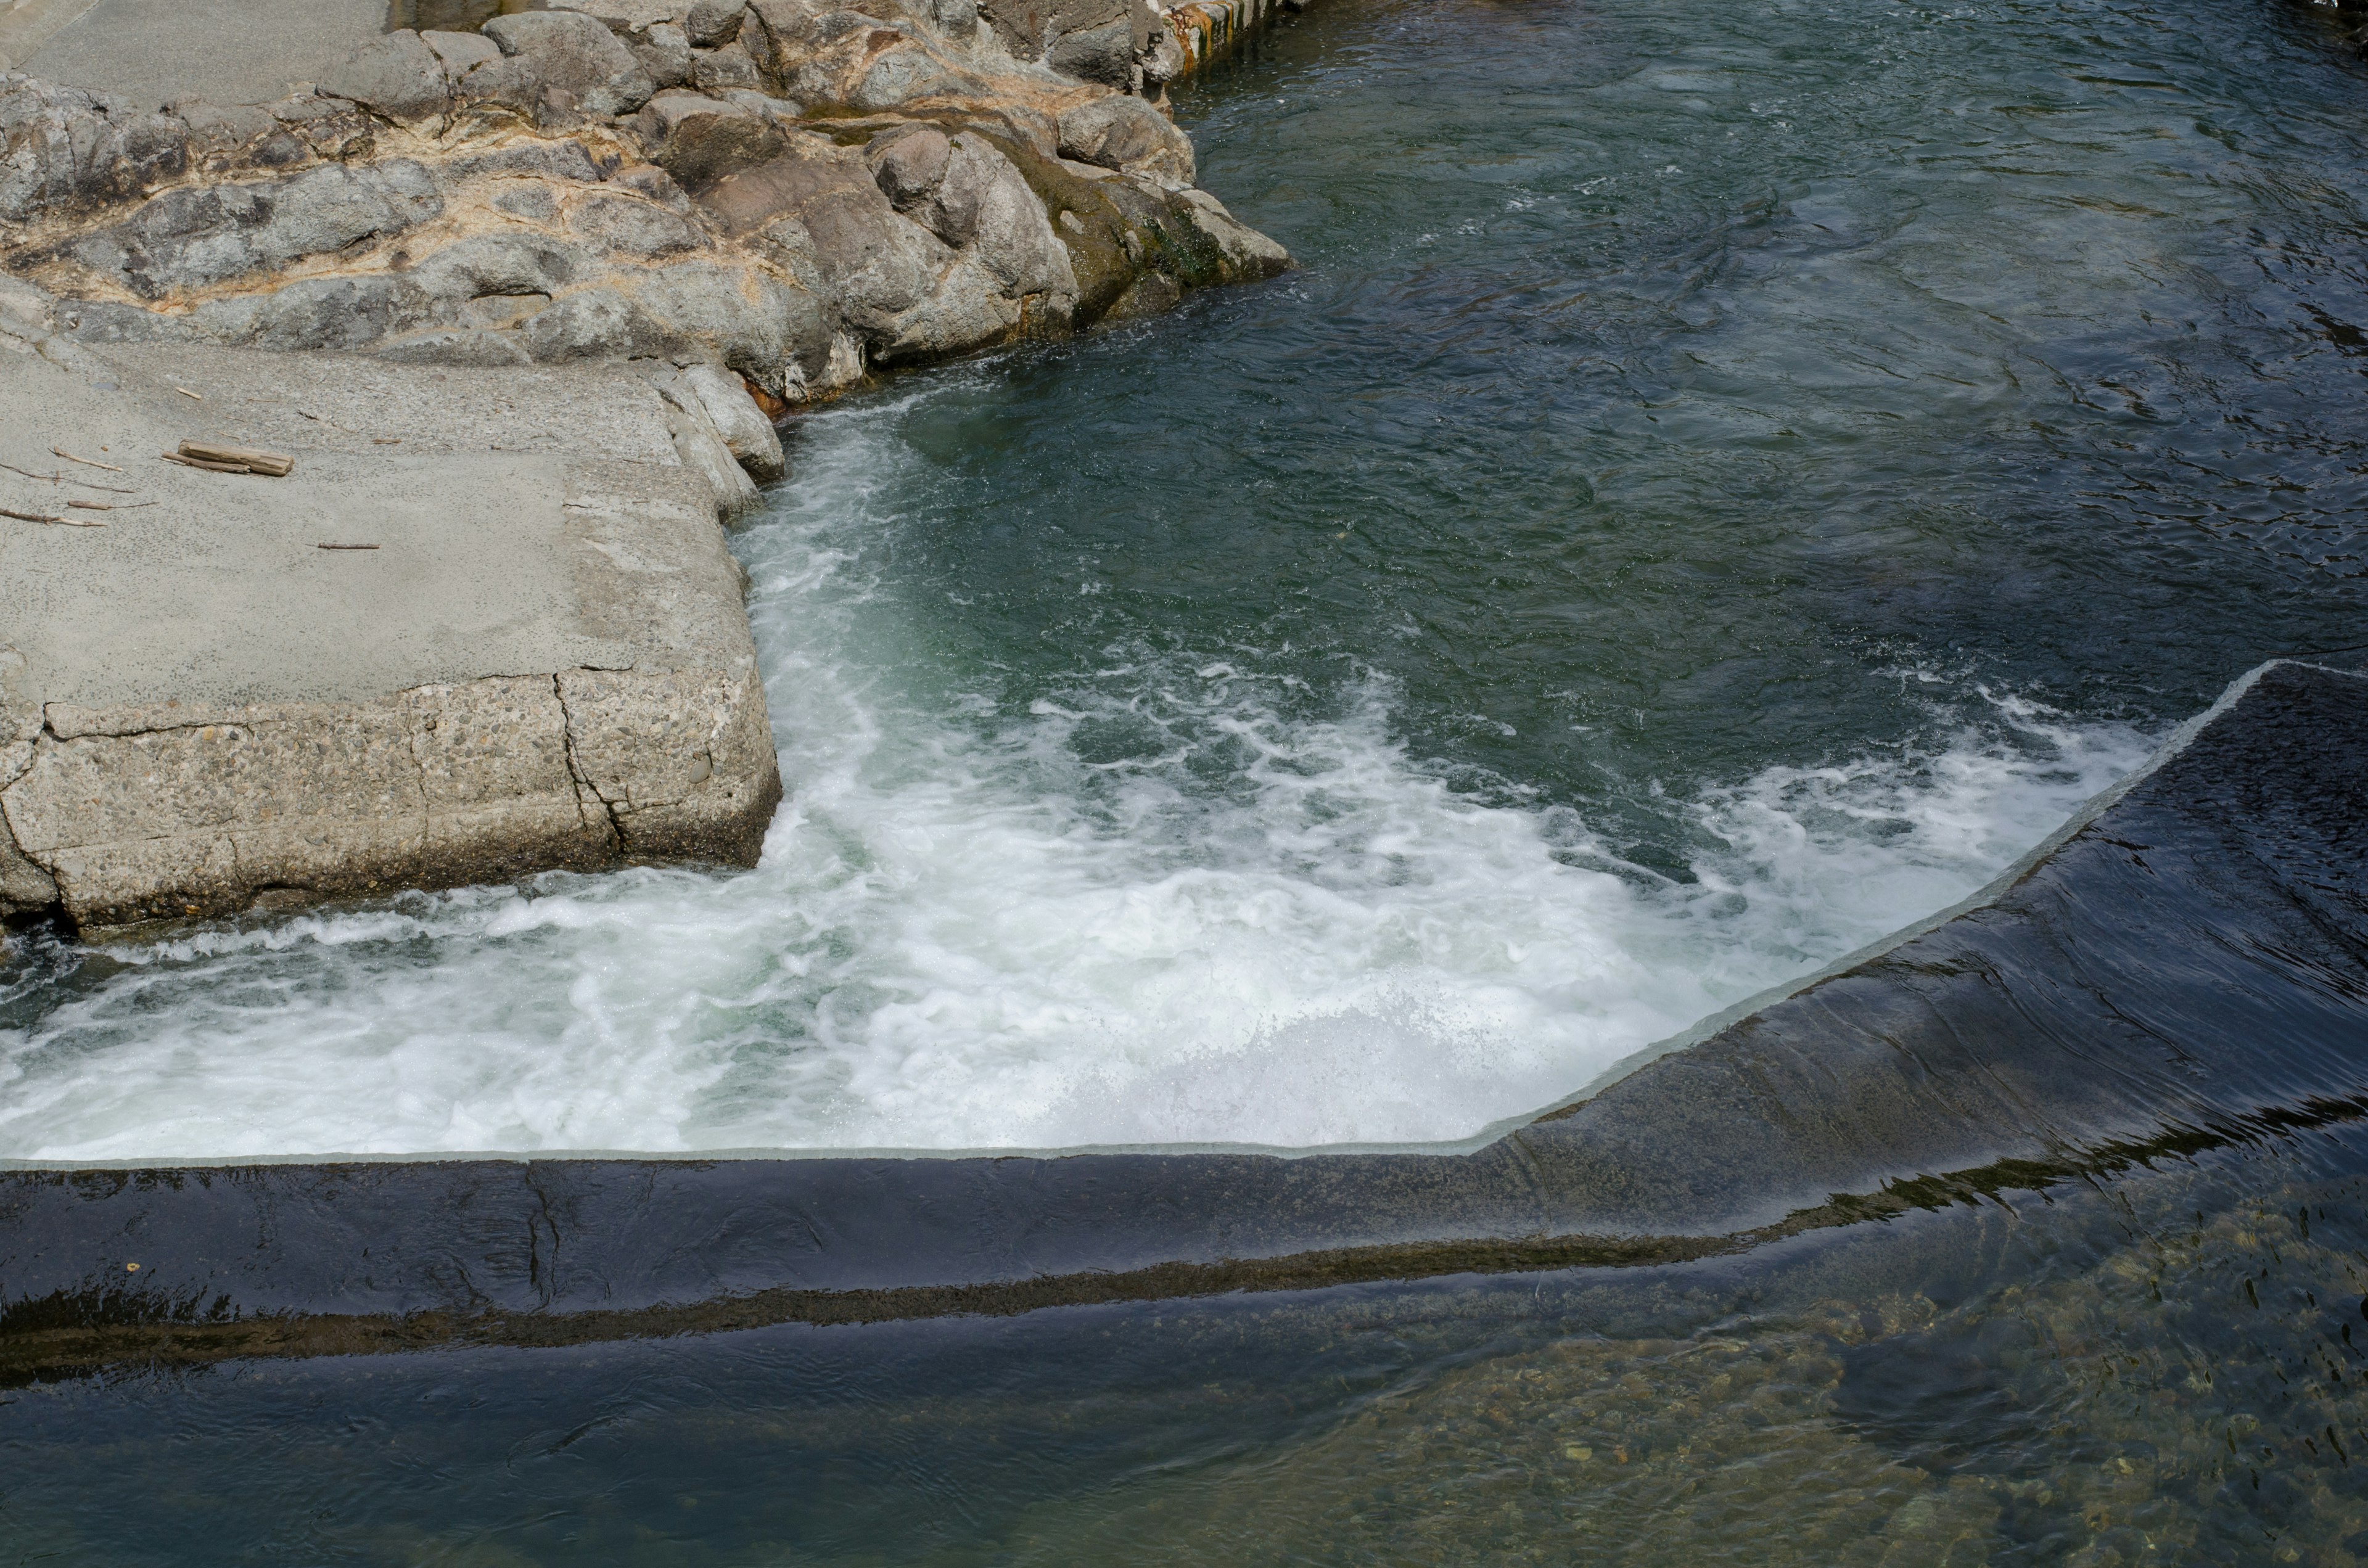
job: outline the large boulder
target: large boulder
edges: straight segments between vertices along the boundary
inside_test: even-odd
[[[788,150],[788,137],[773,119],[741,105],[692,92],[668,91],[654,95],[636,118],[635,128],[651,163],[666,171],[685,190],[701,191],[731,172],[771,160]]]
[[[1133,30],[1127,19],[1123,17],[1102,25],[1064,34],[1051,44],[1045,53],[1046,64],[1065,74],[1125,91],[1136,82],[1136,50]]]
[[[450,85],[442,59],[418,31],[404,29],[384,35],[329,72],[316,88],[319,92],[348,100],[392,120],[404,121],[441,116],[450,105]]]
[[[786,476],[787,465],[778,433],[770,421],[757,406],[736,374],[715,365],[700,363],[681,370],[680,382],[696,398],[734,459],[755,482],[769,483]]]
[[[655,86],[631,50],[597,18],[572,11],[547,11],[498,17],[484,24],[484,34],[493,40],[505,56],[520,62],[542,85],[571,94],[586,113],[602,117],[632,112],[648,100]]]
[[[1152,176],[1183,186],[1193,183],[1197,168],[1190,137],[1156,108],[1137,97],[1113,96],[1097,99],[1063,112],[1058,120],[1060,154],[1079,162]]]
[[[93,206],[139,198],[153,185],[185,173],[189,162],[188,124],[173,115],[132,112],[123,102],[11,74],[0,78],[0,223],[21,223],[48,210]]]
[[[944,43],[922,37],[913,24],[890,26],[875,16],[851,9],[819,9],[808,0],[750,0],[747,14],[753,28],[744,24],[739,41],[751,51],[763,74],[801,103],[849,108],[867,113],[893,110],[924,99],[973,99],[989,96],[994,85]]]
[[[121,222],[86,234],[70,248],[74,261],[142,299],[154,300],[283,267],[302,257],[337,253],[364,241],[397,233],[440,214],[442,201],[426,167],[410,159],[395,159],[374,165],[320,166],[283,180],[170,187]]]
[[[734,42],[738,39],[746,12],[746,0],[696,0],[683,17],[683,26],[690,45],[705,49],[713,49]]]
[[[949,138],[931,127],[893,140],[872,160],[876,181],[896,207],[953,247],[967,249],[996,280],[1000,292],[1013,301],[1041,295],[1046,314],[1064,321],[1076,301],[1077,288],[1072,267],[1042,206],[1009,159],[976,132],[963,132]],[[901,156],[898,149],[910,145],[913,153]]]

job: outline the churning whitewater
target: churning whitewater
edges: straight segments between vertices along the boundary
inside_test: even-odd
[[[402,900],[111,950],[115,970],[0,1038],[0,1157],[89,1161],[347,1153],[1038,1147],[1180,1142],[1311,1144],[1450,1140],[1570,1093],[1629,1054],[1742,997],[1824,962],[1967,894],[2146,754],[2145,735],[1998,697],[1933,740],[1816,768],[1778,767],[1673,805],[1704,846],[1687,881],[1623,863],[1574,810],[1451,771],[1394,738],[1391,682],[1350,660],[1320,702],[1254,647],[1112,642],[1100,663],[1033,683],[941,667],[921,607],[889,580],[925,472],[878,399],[808,418],[798,482],[739,538],[788,790],[756,872],[730,877],[648,869]],[[960,375],[903,400],[956,395]]]

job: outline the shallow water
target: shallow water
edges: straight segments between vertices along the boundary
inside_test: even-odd
[[[1634,1050],[1966,894],[2260,658],[2361,642],[2361,367],[2359,72],[2304,19],[2261,4],[2174,15],[2133,6],[1425,6],[1371,0],[1314,14],[1180,97],[1209,185],[1306,264],[1278,284],[1198,298],[1167,319],[905,380],[805,419],[791,444],[798,475],[738,537],[790,796],[750,875],[643,870],[436,896],[93,952],[49,940],[0,982],[0,1157],[97,1159],[316,1152],[1017,1146],[1209,1139],[1289,1144],[1454,1138],[1577,1089]]]

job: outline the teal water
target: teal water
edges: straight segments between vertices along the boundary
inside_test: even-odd
[[[798,474],[738,536],[790,793],[757,872],[570,878],[199,931],[100,953],[47,941],[0,995],[0,1156],[103,1159],[286,1153],[1016,1146],[1224,1140],[1291,1145],[1453,1139],[1577,1091],[1635,1051],[1967,894],[2260,658],[2360,643],[2362,457],[2360,68],[2305,15],[2271,6],[1408,5],[1357,0],[1297,19],[1178,96],[1211,187],[1304,262],[1272,285],[1196,296],[1171,317],[902,378],[803,418],[790,442]]]

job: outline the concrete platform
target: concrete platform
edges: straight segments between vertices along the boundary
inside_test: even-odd
[[[386,28],[389,17],[387,0],[24,0],[0,13],[0,70],[22,70],[56,84],[125,96],[144,110],[191,96],[223,106],[259,104],[285,97],[295,82],[314,81]]]
[[[94,528],[0,518],[0,578],[10,589],[0,660],[0,911],[57,902],[85,928],[643,858],[752,863],[780,789],[735,564],[723,545],[717,485],[677,450],[680,419],[640,372],[619,366],[470,370],[175,345],[92,348],[0,315],[0,508],[104,523]],[[274,448],[298,459],[286,479],[200,472],[163,460],[187,437]],[[121,471],[70,462],[55,448]]]

